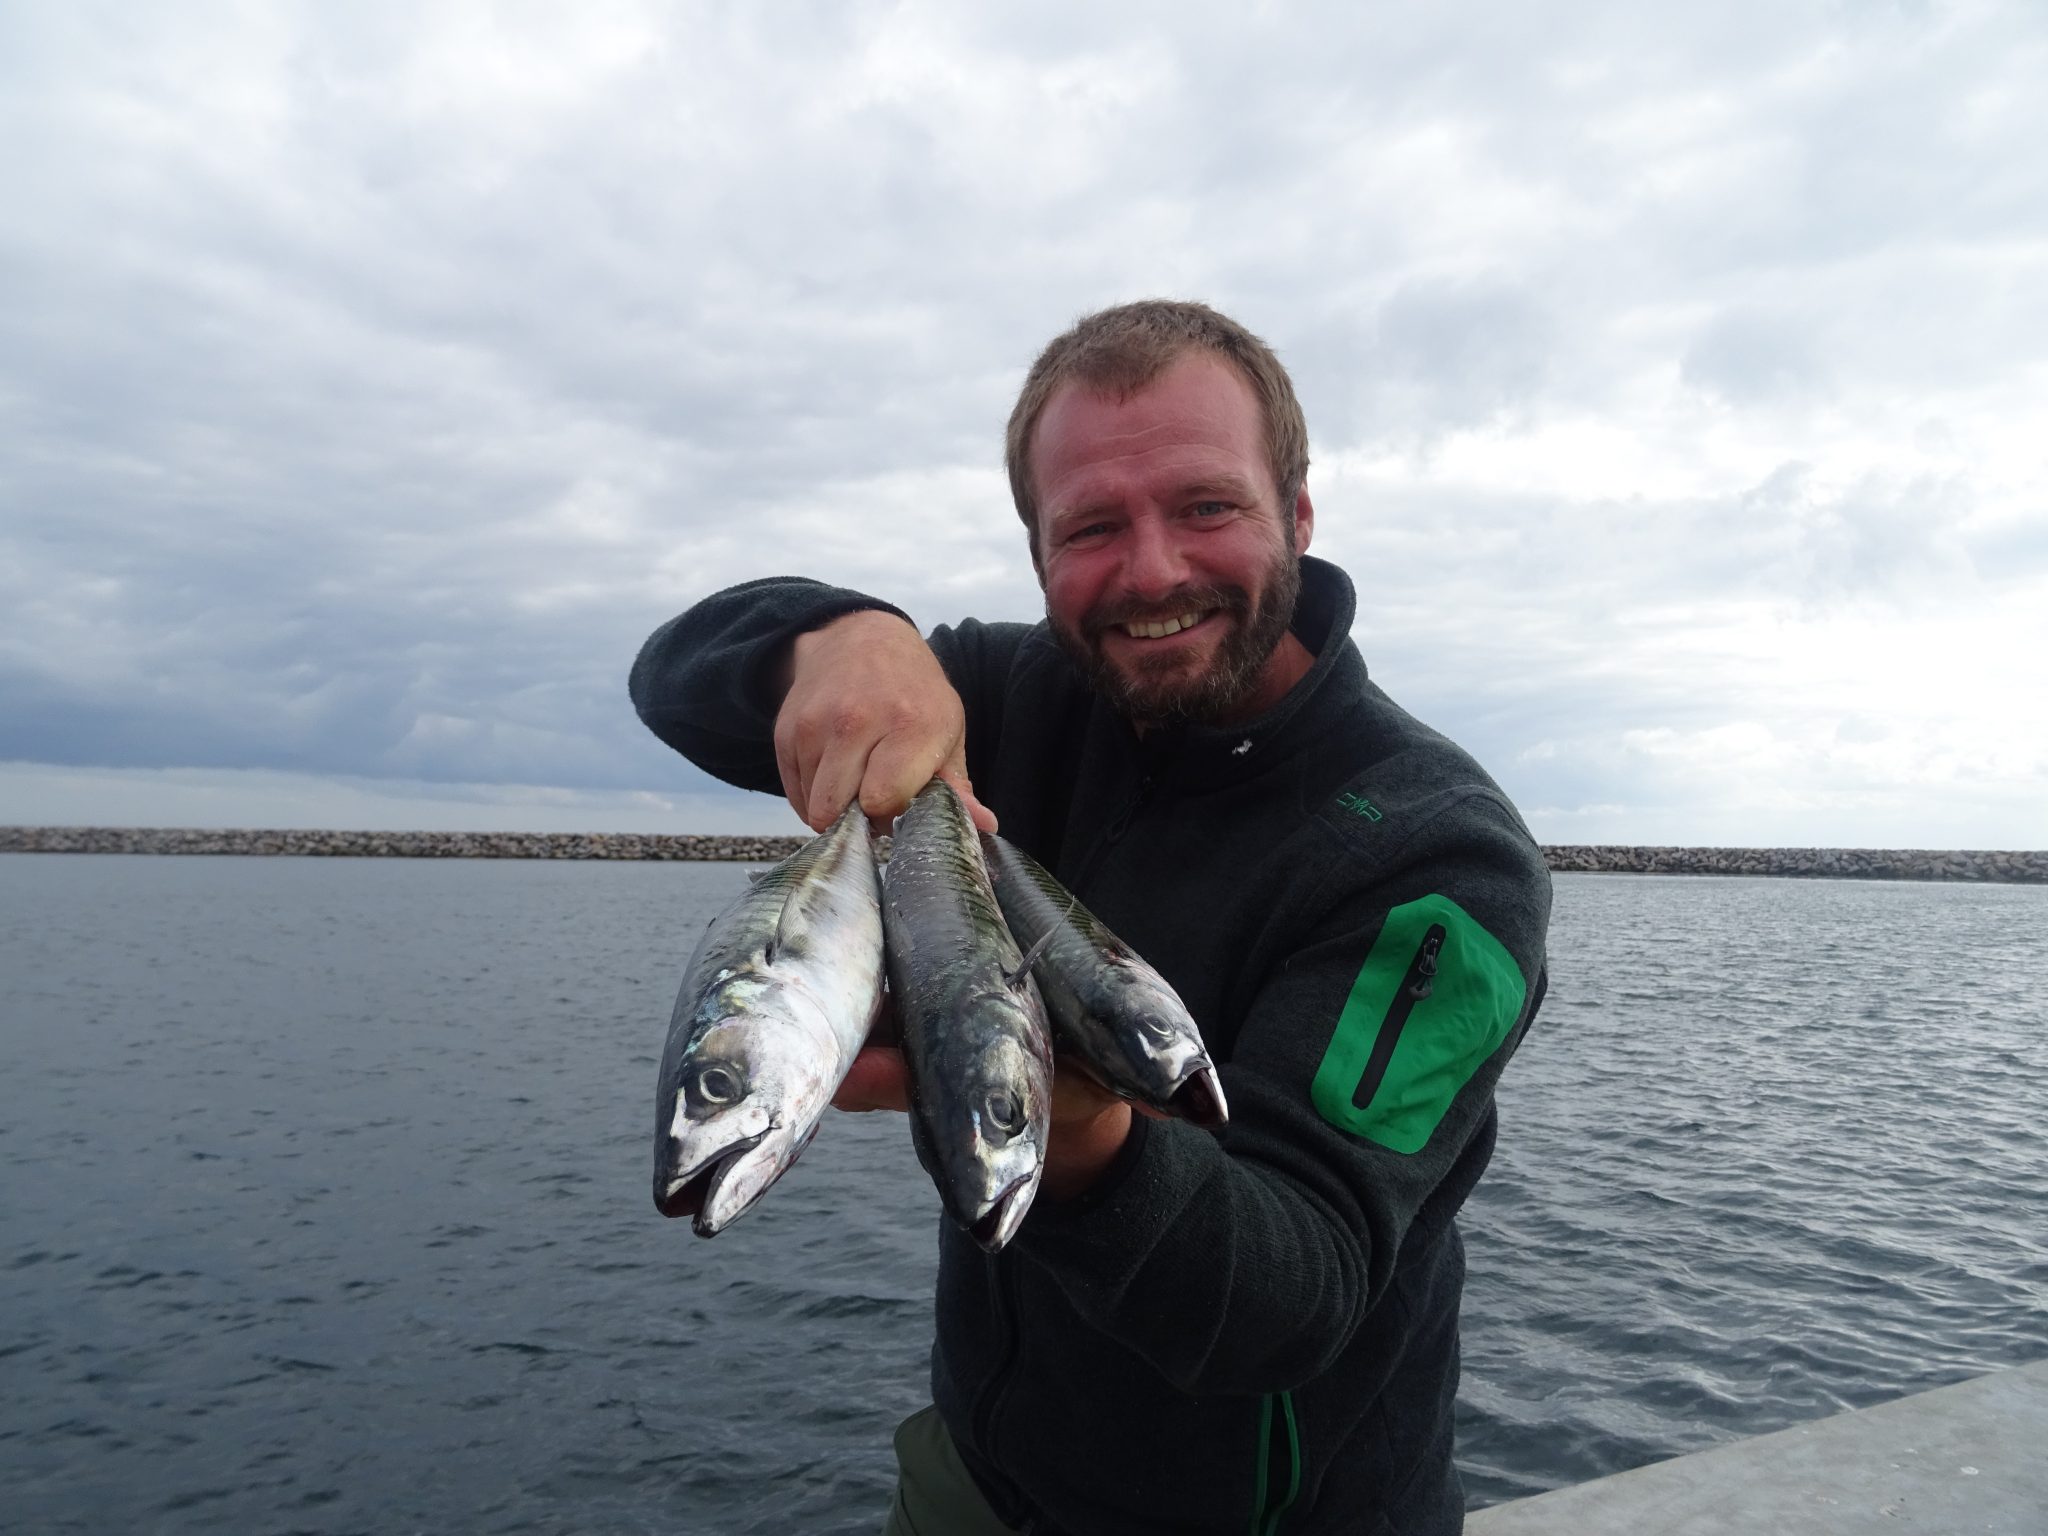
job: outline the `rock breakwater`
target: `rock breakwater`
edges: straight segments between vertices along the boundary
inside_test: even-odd
[[[253,856],[460,858],[760,862],[777,860],[801,845],[802,837],[576,833],[489,833],[65,827],[0,827],[0,852]],[[1543,852],[1555,871],[2021,883],[2048,883],[2048,851],[1821,848],[1650,847],[1619,845],[1547,845]]]
[[[2048,851],[1827,848],[1753,848],[1598,845],[1545,845],[1544,854],[1552,871],[2018,883],[2048,883]]]
[[[339,857],[720,861],[775,861],[802,844],[800,836],[742,836],[532,833],[485,833],[144,828],[0,827],[0,852]]]

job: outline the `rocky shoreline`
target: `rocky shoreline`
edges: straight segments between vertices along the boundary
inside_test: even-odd
[[[781,858],[801,843],[799,837],[621,834],[399,832],[83,827],[0,827],[0,853],[79,853],[250,856],[461,858],[758,862]],[[1544,850],[1549,866],[1556,871],[2020,883],[2048,883],[2048,851],[1803,848],[1648,847],[1615,845],[1547,845]]]

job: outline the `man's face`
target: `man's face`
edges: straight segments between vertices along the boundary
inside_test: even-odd
[[[1297,676],[1277,658],[1299,590],[1298,553],[1307,546],[1314,516],[1305,493],[1297,498],[1292,540],[1268,466],[1260,412],[1250,388],[1229,362],[1203,351],[1190,351],[1126,401],[1070,383],[1053,393],[1034,431],[1028,457],[1039,506],[1042,578],[1050,627],[1099,692],[1141,725],[1180,720],[1225,724],[1271,707]]]

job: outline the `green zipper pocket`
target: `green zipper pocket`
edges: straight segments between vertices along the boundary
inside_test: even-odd
[[[1464,1086],[1514,1029],[1527,994],[1526,983],[1511,953],[1449,897],[1434,893],[1391,910],[1346,999],[1309,1091],[1314,1107],[1330,1124],[1406,1155],[1421,1150]]]

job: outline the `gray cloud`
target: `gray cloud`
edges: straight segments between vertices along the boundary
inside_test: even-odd
[[[1319,545],[1359,574],[1374,665],[1564,817],[1655,777],[1612,746],[1627,731],[1701,732],[1750,718],[1793,739],[1813,703],[1754,664],[1753,625],[1795,625],[1809,647],[1869,610],[1935,627],[1964,612],[2014,627],[2045,579],[2039,455],[2018,445],[2041,408],[2048,288],[2039,274],[2048,25],[2022,4],[1439,12],[816,6],[754,14],[603,6],[509,20],[469,7],[63,7],[0,12],[0,286],[0,758],[84,768],[238,770],[601,793],[708,785],[649,741],[623,704],[624,666],[654,623],[719,584],[787,566],[886,592],[927,621],[1037,611],[998,471],[1001,422],[1032,350],[1082,310],[1146,292],[1198,293],[1243,316],[1293,364],[1316,432]]]
[[[1773,404],[1804,396],[1827,384],[1824,362],[1811,337],[1805,334],[1796,314],[1737,308],[1716,316],[1690,344],[1681,362],[1681,376],[1686,383],[1713,392],[1732,405]]]

